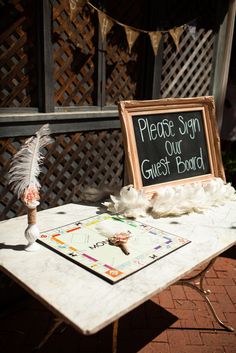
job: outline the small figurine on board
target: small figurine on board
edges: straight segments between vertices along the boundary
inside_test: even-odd
[[[119,228],[114,230],[114,226],[102,223],[101,225],[97,225],[95,229],[102,235],[106,237],[107,238],[110,245],[119,247],[125,255],[129,255],[130,253],[126,245],[131,236],[131,232],[124,227],[122,227],[122,224],[119,224]]]
[[[117,246],[122,250],[125,255],[129,255],[130,253],[126,245],[127,242],[130,237],[129,233],[128,233],[120,232],[122,233],[117,233],[113,236],[109,238],[109,243],[112,245]]]
[[[48,124],[45,124],[37,131],[35,135],[26,140],[19,151],[14,155],[9,172],[9,183],[11,186],[12,190],[17,196],[27,206],[28,226],[25,231],[25,236],[28,242],[25,250],[30,251],[36,251],[39,245],[35,242],[39,235],[39,230],[36,221],[37,208],[40,199],[39,190],[41,186],[38,180],[38,176],[40,173],[40,166],[44,158],[40,150],[44,147],[52,142],[52,140],[49,136],[50,132]]]

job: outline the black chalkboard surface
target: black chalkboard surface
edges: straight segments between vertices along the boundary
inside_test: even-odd
[[[179,184],[189,182],[206,180],[210,178],[219,177],[225,180],[224,170],[221,157],[218,132],[216,126],[214,101],[213,97],[198,97],[194,98],[163,99],[148,101],[124,101],[119,103],[120,116],[125,148],[126,158],[128,169],[128,181],[133,184],[135,188],[139,189],[143,188],[146,192],[153,191],[157,188],[169,183]]]
[[[141,175],[143,186],[166,182],[181,179],[188,178],[211,173],[211,166],[210,164],[202,110],[197,111],[187,111],[136,116],[132,116],[132,120],[134,129]]]

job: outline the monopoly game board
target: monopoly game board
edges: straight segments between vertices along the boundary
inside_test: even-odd
[[[37,241],[67,258],[77,264],[99,276],[113,284],[143,268],[166,255],[189,243],[189,240],[153,227],[137,221],[128,219],[122,216],[113,215],[106,213],[105,213],[53,229],[41,233]],[[118,246],[111,245],[109,241],[109,236],[118,232],[128,232],[130,236],[127,245],[129,251],[129,255],[125,255]]]

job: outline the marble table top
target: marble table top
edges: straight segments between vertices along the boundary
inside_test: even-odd
[[[150,298],[185,276],[196,267],[213,258],[236,243],[236,201],[230,201],[226,205],[208,209],[202,214],[194,213],[177,217],[170,217],[157,219],[147,218],[141,220],[156,227],[187,238],[191,243],[177,250],[121,281],[113,285],[41,245],[37,252],[28,252],[24,250],[25,241],[24,232],[27,225],[27,218],[23,216],[0,222],[0,268],[62,319],[84,334],[93,334],[122,316]],[[73,204],[61,206],[38,212],[38,225],[41,232],[49,229],[49,223],[51,228],[70,223],[96,214],[100,210],[95,207]]]

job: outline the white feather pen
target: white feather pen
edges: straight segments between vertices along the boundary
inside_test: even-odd
[[[41,152],[41,149],[53,141],[49,136],[50,132],[48,124],[45,124],[38,130],[34,136],[26,140],[19,151],[14,156],[9,169],[9,183],[13,191],[19,199],[21,199],[28,208],[28,226],[25,231],[25,236],[28,242],[26,249],[28,251],[34,251],[38,249],[38,244],[35,242],[39,235],[39,230],[36,223],[36,215],[37,211],[36,208],[39,204],[38,200],[40,199],[39,190],[41,186],[38,179],[40,172],[40,166],[44,158]]]
[[[26,189],[30,187],[35,187],[38,191],[40,188],[40,184],[38,178],[40,171],[40,166],[44,158],[40,150],[47,145],[52,142],[52,140],[49,135],[50,133],[49,124],[45,124],[36,132],[36,136],[33,136],[26,140],[24,144],[21,148],[15,155],[12,160],[9,172],[9,184],[11,185],[12,191],[16,194],[18,198],[21,198]]]

